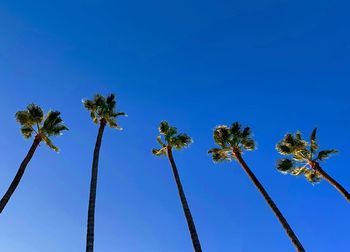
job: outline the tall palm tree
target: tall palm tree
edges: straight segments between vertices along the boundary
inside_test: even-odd
[[[239,163],[248,176],[260,192],[278,219],[298,252],[305,251],[305,250],[292,229],[272,199],[254,174],[250,169],[242,157],[242,153],[245,151],[251,151],[255,149],[256,144],[252,137],[250,128],[246,126],[243,130],[240,123],[236,122],[230,127],[224,125],[216,127],[214,131],[214,139],[219,148],[214,148],[209,150],[209,154],[211,154],[214,162],[221,162],[226,160],[230,161],[235,160]]]
[[[280,172],[297,176],[304,175],[308,181],[314,184],[320,182],[323,178],[333,186],[350,202],[350,193],[340,184],[323,170],[320,165],[319,162],[329,158],[333,154],[337,153],[337,150],[332,149],[319,151],[319,146],[316,135],[317,129],[315,128],[312,132],[310,138],[310,142],[303,140],[300,131],[293,135],[289,133],[284,136],[283,140],[276,145],[277,152],[288,157],[277,161],[277,168]]]
[[[19,184],[28,164],[33,156],[37,148],[41,142],[46,143],[48,147],[57,152],[60,150],[51,142],[50,136],[54,136],[61,135],[63,131],[69,129],[64,125],[60,116],[60,112],[56,111],[50,111],[44,116],[42,109],[38,106],[34,104],[31,104],[27,106],[26,110],[18,111],[15,115],[17,121],[21,126],[20,130],[23,136],[27,139],[34,137],[34,140],[26,156],[22,162],[13,180],[8,189],[2,198],[0,202],[0,212],[1,214],[9,200]]]
[[[86,252],[93,252],[94,248],[94,228],[95,210],[96,194],[97,186],[98,166],[100,149],[104,130],[106,125],[116,129],[121,130],[116,121],[118,116],[126,116],[125,112],[116,112],[116,102],[114,93],[109,95],[110,96],[105,97],[97,93],[92,100],[83,100],[84,107],[90,111],[90,115],[92,120],[95,124],[99,124],[99,128],[96,142],[93,156],[92,171],[90,186],[89,206],[88,210],[87,231],[86,248]]]
[[[165,121],[160,122],[159,131],[160,135],[156,138],[161,147],[160,149],[153,149],[152,151],[154,155],[159,156],[167,155],[170,162],[175,180],[183,209],[187,222],[193,245],[195,252],[200,252],[202,251],[200,243],[194,222],[192,216],[190,209],[187,202],[180,178],[180,176],[175,163],[172,151],[173,148],[180,150],[188,146],[192,143],[192,139],[186,134],[182,133],[178,133],[177,128],[171,126]],[[161,140],[163,135],[164,140],[165,141]]]

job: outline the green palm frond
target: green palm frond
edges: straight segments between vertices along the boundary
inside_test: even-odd
[[[231,159],[231,154],[230,156],[229,151],[227,151],[217,148],[213,148],[209,150],[208,153],[209,154],[212,156],[212,160],[216,163],[226,161],[230,161]]]
[[[330,149],[332,150],[323,150],[318,153],[317,160],[324,161],[324,160],[329,158],[332,155],[338,153],[338,151],[334,149]]]
[[[290,172],[294,167],[294,164],[292,160],[287,158],[283,159],[279,159],[277,162],[277,169],[281,172],[285,174]]]
[[[26,126],[31,127],[34,123],[34,121],[32,120],[30,115],[28,111],[26,110],[24,111],[18,111],[15,115],[16,121],[22,125],[22,126]]]
[[[61,113],[58,111],[49,111],[45,119],[42,127],[40,131],[41,132],[45,133],[48,136],[55,136],[62,135],[62,133],[64,130],[68,130],[68,129],[63,123],[63,121],[61,117],[60,116]]]
[[[122,116],[127,116],[126,113],[116,111],[116,104],[115,95],[111,94],[106,97],[103,96],[99,94],[96,94],[93,98],[92,100],[84,99],[83,100],[83,104],[86,109],[90,111],[90,116],[93,122],[97,124],[101,122],[102,121],[106,122],[111,128],[114,128],[119,130],[123,129],[118,125],[117,121],[117,117]]]
[[[229,127],[225,125],[220,125],[215,128],[213,136],[216,143],[223,148],[225,148],[227,145],[227,141],[228,143],[231,133],[231,131]]]
[[[53,144],[53,143],[50,138],[45,135],[44,136],[43,134],[42,139],[47,146],[56,152],[59,152],[59,148]]]
[[[32,127],[24,126],[23,126],[20,128],[21,132],[26,139],[28,139],[32,137],[34,131]]]
[[[42,109],[38,106],[34,104],[31,104],[27,106],[27,110],[33,122],[38,124],[42,122],[44,115]]]
[[[214,130],[213,136],[215,143],[221,148],[214,148],[209,151],[211,155],[214,162],[221,162],[226,160],[230,160],[235,157],[234,150],[242,153],[245,151],[250,151],[255,150],[256,144],[252,136],[252,132],[250,127],[241,128],[243,127],[239,122],[235,122],[229,127],[225,125],[221,125],[217,126]]]
[[[316,135],[317,131],[317,127],[316,129],[315,127],[311,134],[310,139],[310,150],[313,155],[319,148],[319,144],[318,146]]]
[[[333,154],[337,153],[337,150],[332,149],[328,150],[323,150],[318,152],[319,146],[317,142],[317,128],[314,128],[310,136],[310,142],[303,140],[300,132],[296,132],[295,136],[289,133],[284,136],[284,137],[276,146],[277,151],[282,155],[287,156],[287,158],[283,159],[277,161],[277,168],[280,172],[284,173],[288,173],[295,176],[304,175],[308,181],[314,184],[320,182],[322,178],[313,168],[312,164],[318,161],[322,161],[328,158]],[[301,167],[296,167],[296,163],[301,164]]]
[[[50,148],[58,152],[60,150],[51,142],[50,136],[54,136],[61,135],[63,130],[68,130],[68,128],[64,125],[59,111],[49,111],[45,117],[43,111],[39,106],[34,104],[28,105],[26,110],[18,111],[15,115],[16,119],[21,125],[20,129],[22,134],[25,138],[30,138],[35,134],[40,140],[45,142]],[[37,130],[33,129],[37,127]]]
[[[161,135],[157,136],[157,143],[161,146],[161,149],[153,149],[152,153],[158,156],[165,154],[166,154],[166,147],[169,146],[178,150],[180,150],[184,148],[189,146],[193,141],[192,141],[191,137],[184,133],[178,133],[178,131],[176,127],[170,126],[168,122],[166,121],[161,121],[161,122],[158,128],[160,134]]]

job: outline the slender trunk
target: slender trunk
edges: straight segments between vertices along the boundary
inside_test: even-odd
[[[191,213],[190,209],[188,205],[184,191],[181,183],[179,174],[173,157],[172,150],[170,146],[168,146],[167,149],[167,153],[173,172],[173,173],[176,183],[183,208],[184,212],[187,222],[191,237],[194,249],[195,252],[200,252],[202,251],[200,243],[196,229]]]
[[[234,150],[234,154],[240,164],[249,177],[260,192],[282,225],[289,237],[298,252],[304,252],[305,250],[292,229],[285,218],[267,192],[254,174],[250,169],[243,159],[240,153],[235,151]]]
[[[32,145],[23,161],[22,162],[13,180],[8,189],[2,198],[0,202],[0,215],[14,192],[19,184],[27,166],[33,156],[33,155],[41,140],[40,136],[36,136],[32,144]]]
[[[348,202],[350,202],[350,195],[348,191],[340,184],[323,170],[319,164],[318,162],[314,162],[316,163],[311,167],[318,173],[334,187],[343,195]]]
[[[94,250],[94,230],[95,208],[97,184],[98,169],[99,155],[102,139],[103,134],[106,123],[107,122],[101,121],[98,133],[94,151],[93,161],[92,168],[92,172],[90,186],[89,206],[88,211],[87,229],[86,248],[86,252],[93,252]]]

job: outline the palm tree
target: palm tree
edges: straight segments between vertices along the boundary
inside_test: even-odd
[[[305,250],[292,229],[276,205],[262,185],[254,174],[247,165],[242,157],[242,153],[245,151],[251,151],[255,149],[255,142],[252,137],[251,130],[248,126],[242,129],[241,123],[236,122],[230,127],[224,125],[216,127],[214,131],[214,139],[217,144],[220,147],[209,150],[209,154],[211,154],[214,162],[221,162],[226,160],[230,161],[233,159],[238,162],[260,192],[278,219],[298,252],[305,251]]]
[[[109,96],[105,97],[97,93],[92,100],[83,100],[84,107],[90,111],[90,115],[92,120],[95,124],[99,124],[99,128],[96,142],[93,156],[92,171],[90,187],[89,205],[88,212],[87,229],[86,252],[93,252],[94,248],[94,230],[95,208],[96,197],[97,183],[98,169],[99,155],[102,139],[103,133],[106,125],[116,129],[121,130],[116,121],[118,116],[126,116],[125,112],[116,112],[116,103],[114,94],[110,94]]]
[[[319,151],[319,147],[316,135],[317,129],[315,127],[310,137],[310,142],[303,140],[300,131],[293,135],[289,133],[284,136],[283,140],[276,145],[277,152],[288,157],[277,161],[277,169],[284,174],[290,174],[295,176],[304,175],[308,181],[314,184],[320,182],[323,178],[329,182],[332,185],[350,202],[350,195],[345,188],[323,170],[318,162],[328,159],[333,154],[337,153],[337,150],[332,149]]]
[[[2,198],[0,202],[0,214],[2,212],[14,192],[19,184],[28,164],[33,156],[37,148],[42,141],[47,144],[47,146],[57,152],[60,150],[54,145],[50,139],[51,136],[61,135],[63,130],[69,130],[64,124],[60,116],[60,112],[56,111],[49,111],[45,117],[42,109],[38,106],[34,104],[31,104],[27,106],[26,110],[18,111],[15,115],[17,121],[21,126],[20,130],[23,136],[27,139],[34,137],[34,140],[26,156],[22,162],[13,180],[8,189]]]
[[[160,149],[153,149],[152,151],[154,155],[159,156],[167,155],[170,162],[175,180],[183,209],[187,222],[193,245],[195,252],[200,252],[202,251],[200,243],[196,229],[189,206],[188,205],[177,168],[173,156],[172,149],[180,150],[188,146],[192,143],[192,139],[186,134],[182,133],[178,133],[177,128],[170,126],[167,121],[162,121],[159,127],[159,131],[160,135],[156,138],[161,147]],[[162,135],[164,139],[164,143],[162,139]]]

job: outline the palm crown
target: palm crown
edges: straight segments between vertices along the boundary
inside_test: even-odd
[[[227,160],[229,161],[236,157],[234,152],[242,153],[247,150],[250,151],[254,150],[256,145],[252,137],[251,129],[248,127],[243,128],[239,122],[235,122],[229,127],[225,125],[221,125],[216,127],[213,134],[214,140],[219,147],[220,148],[212,148],[207,152],[212,155],[213,162],[221,162]]]
[[[43,141],[52,149],[57,152],[60,150],[53,144],[49,137],[53,136],[62,135],[62,131],[69,129],[64,125],[59,111],[50,111],[44,116],[43,110],[38,106],[34,104],[31,104],[27,106],[26,110],[19,111],[15,114],[16,120],[20,123],[21,127],[20,129],[23,135],[27,139],[31,137],[35,134],[35,137],[41,141]]]
[[[193,141],[192,141],[191,137],[184,133],[178,133],[178,131],[176,127],[174,127],[170,126],[168,122],[164,121],[160,122],[159,131],[160,135],[157,138],[158,143],[160,144],[161,148],[152,150],[153,154],[157,156],[166,155],[168,147],[173,148],[180,150],[184,148],[189,146]]]
[[[126,113],[122,112],[116,112],[116,104],[115,95],[113,94],[108,95],[110,96],[105,97],[99,94],[96,94],[93,99],[94,100],[83,100],[84,107],[90,111],[90,115],[94,123],[99,123],[103,122],[108,124],[111,128],[115,128],[121,130],[122,128],[117,124],[116,120],[118,116],[127,116]]]
[[[285,174],[289,174],[297,176],[300,175],[304,175],[308,181],[312,183],[316,183],[320,181],[321,177],[316,171],[312,169],[315,164],[319,161],[323,161],[331,156],[332,154],[337,153],[337,150],[332,149],[319,151],[319,146],[317,140],[316,133],[317,129],[315,128],[312,132],[310,138],[310,142],[303,140],[300,132],[295,133],[295,135],[289,133],[284,136],[283,140],[276,145],[277,152],[288,157],[277,161],[277,169],[281,172]]]

